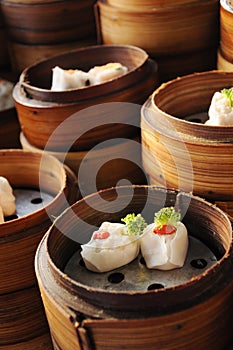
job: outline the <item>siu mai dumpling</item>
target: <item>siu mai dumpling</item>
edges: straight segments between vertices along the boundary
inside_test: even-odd
[[[5,177],[0,176],[0,208],[1,206],[0,219],[3,221],[0,221],[0,222],[4,222],[4,217],[13,215],[16,212],[15,197],[13,193],[13,190],[8,181]],[[1,215],[2,212],[3,215]]]
[[[155,214],[154,222],[146,227],[140,241],[142,255],[146,263],[146,265],[149,269],[170,270],[176,268],[182,267],[184,264],[188,248],[188,236],[186,227],[180,220],[180,214],[176,212],[173,207],[165,207]]]
[[[221,92],[215,92],[212,98],[208,113],[209,118],[206,122],[205,124],[209,125],[218,126],[222,126],[233,125],[233,88],[229,88],[231,89],[222,89]]]
[[[129,214],[122,220],[126,224],[119,223],[103,222],[97,231],[93,232],[91,239],[88,243],[81,246],[81,255],[87,268],[88,269],[95,272],[105,272],[110,271],[127,264],[134,260],[139,253],[139,238],[146,226],[144,219],[139,215]]]
[[[128,68],[124,66],[119,63],[108,63],[108,64],[101,66],[97,66],[89,70],[88,75],[89,73],[89,76],[90,84],[93,85],[102,83],[118,77],[128,72]]]
[[[86,86],[89,85],[89,77],[88,73],[85,72],[77,69],[75,70],[71,69],[67,70],[65,70],[57,66],[52,70],[52,83],[51,90],[54,91],[62,91],[77,88],[81,88]]]

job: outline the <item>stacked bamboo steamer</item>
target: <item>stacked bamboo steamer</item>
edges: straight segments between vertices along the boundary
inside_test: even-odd
[[[143,106],[141,123],[142,139],[142,156],[144,169],[149,175],[151,184],[164,185],[168,187],[180,188],[185,191],[190,191],[219,204],[232,216],[233,200],[232,170],[233,138],[233,126],[214,126],[203,124],[208,118],[208,111],[212,97],[215,92],[232,86],[233,78],[233,72],[211,71],[191,74],[172,80],[161,85],[152,95]]]
[[[2,13],[1,5],[1,1],[0,3],[0,69],[2,69],[9,68],[10,64],[10,59],[8,49],[8,40],[5,25]]]
[[[75,349],[117,350],[121,348],[128,350],[152,349],[169,350],[179,349],[202,350],[209,348],[216,350],[226,349],[230,344],[232,336],[233,303],[232,294],[232,228],[229,218],[220,209],[205,201],[192,195],[150,186],[126,186],[105,190],[91,195],[78,201],[58,218],[43,239],[38,248],[35,261],[36,272],[53,340],[54,349],[68,350]],[[190,266],[192,259],[189,255],[186,260],[186,267],[191,273],[188,278],[183,268],[171,271],[148,271],[140,256],[131,263],[118,269],[100,274],[88,271],[85,267],[80,255],[80,245],[87,242],[93,229],[100,226],[103,221],[120,222],[122,217],[129,213],[142,213],[147,221],[152,220],[155,211],[164,206],[177,205],[189,233],[190,244],[189,253],[192,251],[191,240],[198,239],[215,254],[215,259],[208,251],[206,269],[202,267],[196,270]],[[193,256],[201,263],[203,251],[199,246]],[[187,280],[181,281],[180,276]]]
[[[60,214],[64,209],[78,199],[78,192],[76,184],[76,178],[72,172],[52,156],[23,151],[24,150],[0,150],[0,175],[6,177],[13,188],[16,201],[16,213],[10,217],[5,218],[5,222],[1,223],[0,246],[0,302],[1,306],[0,325],[0,349],[5,350],[33,350],[38,349],[51,350],[51,340],[44,311],[36,281],[34,270],[34,257],[38,244],[56,216]]]
[[[2,0],[2,9],[8,33],[10,40],[9,44],[12,66],[15,71],[19,72],[36,61],[70,50],[96,43],[96,31],[93,7],[95,0],[83,0],[79,1],[73,0],[56,0],[51,1],[35,0]]]
[[[226,71],[233,71],[233,9],[232,2],[229,0],[221,0],[220,3],[220,43],[218,53],[218,69]]]
[[[200,1],[187,0],[169,1],[154,0],[148,1],[132,1],[128,2],[124,1],[99,0],[97,3],[97,9],[96,14],[98,26],[99,40],[104,44],[111,44],[116,43],[136,45],[144,49],[156,60],[158,64],[161,81],[168,80],[177,76],[191,73],[195,71],[202,71],[216,68],[216,59],[217,53],[219,25],[219,10],[218,1],[214,0]]]
[[[98,45],[84,48],[48,59],[29,67],[23,71],[18,83],[15,87],[13,95],[21,127],[21,142],[24,149],[40,152],[49,152],[68,165],[77,174],[81,185],[80,166],[86,164],[87,172],[82,181],[89,184],[87,190],[91,193],[90,178],[94,181],[96,175],[97,181],[97,189],[113,186],[121,179],[127,179],[133,183],[145,183],[145,177],[141,168],[140,129],[140,110],[142,105],[158,84],[157,69],[156,63],[150,59],[145,51],[137,47],[126,45]],[[108,62],[119,62],[128,68],[128,72],[119,77],[100,84],[90,86],[80,89],[72,89],[65,91],[51,91],[50,87],[51,81],[52,68],[57,65],[67,69],[80,69],[87,71],[92,67],[105,64]]]

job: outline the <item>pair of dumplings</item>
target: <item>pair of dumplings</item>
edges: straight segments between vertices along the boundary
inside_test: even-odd
[[[176,213],[173,207],[165,207],[155,214],[155,222],[148,225],[139,213],[136,217],[134,214],[129,214],[123,220],[125,224],[119,223],[103,222],[97,231],[93,232],[92,236],[89,242],[81,246],[81,255],[88,270],[96,272],[107,272],[127,264],[134,260],[138,255],[140,250],[145,260],[147,268],[152,269],[169,270],[183,266],[187,254],[188,246],[188,235],[186,227],[180,220],[180,215]]]

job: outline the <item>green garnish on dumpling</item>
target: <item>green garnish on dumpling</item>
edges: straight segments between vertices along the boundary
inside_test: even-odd
[[[134,213],[130,214],[129,214],[124,218],[120,220],[126,224],[127,231],[129,235],[140,235],[142,234],[144,229],[146,228],[147,224],[145,220],[142,216],[143,215],[139,214],[135,215]]]
[[[225,96],[229,102],[230,106],[233,107],[233,88],[230,88],[228,89],[225,88],[221,90],[221,92],[224,96],[225,94]]]
[[[177,227],[176,226],[178,222],[179,222],[181,217],[180,213],[176,212],[174,208],[175,207],[164,207],[156,213],[155,214],[154,218],[154,222],[159,226],[163,227],[165,225],[169,225]]]

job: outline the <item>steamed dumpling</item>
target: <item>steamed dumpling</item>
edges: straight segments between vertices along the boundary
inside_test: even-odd
[[[159,213],[157,221],[155,216],[155,222],[147,226],[140,241],[141,252],[146,264],[149,269],[170,270],[176,268],[182,267],[184,264],[188,248],[188,237],[187,230],[184,224],[179,221],[179,216],[175,212],[173,208],[163,208]],[[170,215],[173,216],[174,220],[169,221]],[[162,220],[158,219],[162,217]]]
[[[82,250],[80,255],[82,256],[86,266],[89,270],[97,272],[104,272],[112,270],[127,264],[136,258],[139,252],[139,242],[133,236],[129,236],[127,233],[126,225],[118,223],[103,222],[98,231],[94,232],[91,239],[88,243],[81,246]]]
[[[210,125],[220,126],[233,125],[233,88],[229,89],[224,89],[220,92],[215,92],[212,98],[208,113],[209,117],[205,124]]]
[[[128,71],[127,67],[123,66],[119,63],[109,63],[102,66],[97,66],[91,69],[87,72],[82,71],[77,69],[73,70],[74,69],[65,70],[57,66],[52,70],[52,82],[51,91],[62,91],[70,89],[81,88],[91,85],[99,84],[120,76],[124,74]]]
[[[103,222],[97,231],[93,232],[91,239],[88,243],[81,246],[82,249],[81,254],[87,268],[92,271],[99,272],[104,272],[112,270],[125,265],[134,260],[139,255],[139,241],[144,229],[147,225],[141,214],[136,215],[134,214],[129,214],[121,220],[125,224],[119,223]]]
[[[4,177],[0,176],[0,203],[1,211],[3,215],[0,215],[1,222],[4,222],[4,216],[10,216],[14,214],[15,214],[16,210],[15,199],[12,188],[9,183],[7,179]]]
[[[62,91],[70,89],[79,88],[86,86],[89,82],[89,74],[80,70],[74,70],[70,69],[68,70],[64,70],[57,66],[53,69],[52,82],[51,90],[56,91]]]
[[[120,76],[124,74],[128,71],[127,67],[123,66],[119,63],[108,63],[108,64],[101,66],[97,66],[89,70],[89,77],[91,85],[102,83],[112,79]]]

